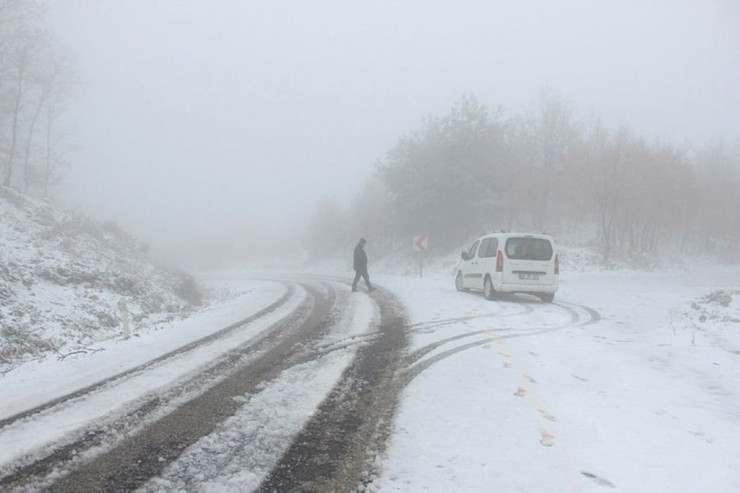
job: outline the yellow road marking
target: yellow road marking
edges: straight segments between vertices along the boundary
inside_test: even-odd
[[[555,437],[550,433],[546,430],[542,429],[540,429],[540,433],[541,437],[540,442],[543,446],[550,447],[554,445],[554,441]]]
[[[513,395],[520,397],[525,397],[529,395],[533,405],[536,407],[539,414],[542,418],[550,422],[556,422],[556,417],[535,403],[536,399],[529,392],[529,384],[533,384],[537,382],[531,377],[518,368],[514,368],[513,361],[513,357],[508,353],[504,351],[499,351],[498,354],[505,359],[503,366],[509,369],[515,369],[519,375],[520,384]],[[550,447],[554,446],[555,440],[555,436],[550,432],[544,428],[540,428],[540,442],[543,446]],[[493,328],[485,328],[486,335],[493,341],[504,346],[504,341],[498,336]]]
[[[556,421],[556,418],[551,414],[550,413],[543,409],[538,409],[539,412],[542,417],[552,422]]]

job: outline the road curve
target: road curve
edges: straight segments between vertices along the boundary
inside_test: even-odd
[[[306,490],[352,490],[372,476],[373,458],[384,450],[401,387],[398,377],[403,367],[407,345],[405,312],[399,302],[387,291],[379,289],[370,294],[377,314],[366,333],[324,345],[323,339],[342,319],[350,305],[347,280],[318,278],[301,284],[308,295],[300,307],[274,326],[263,339],[235,351],[192,381],[177,385],[169,394],[155,395],[139,407],[37,460],[23,465],[0,478],[0,490],[96,491],[131,490],[143,487],[157,477],[189,447],[215,430],[238,410],[242,401],[237,397],[256,392],[286,370],[341,348],[351,348],[356,354],[337,383],[259,487],[263,491]],[[190,398],[170,411],[174,403],[183,401]]]

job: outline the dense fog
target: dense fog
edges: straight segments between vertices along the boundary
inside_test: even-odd
[[[664,174],[673,178],[671,193],[656,199],[671,211],[689,191],[698,211],[719,206],[704,199],[717,194],[704,169],[721,167],[722,194],[734,194],[732,184],[737,177],[740,118],[740,7],[732,1],[518,2],[314,2],[168,1],[31,3],[0,1],[2,39],[3,61],[11,77],[3,83],[2,154],[5,172],[16,170],[9,183],[78,208],[97,219],[116,222],[177,260],[218,258],[244,261],[279,254],[298,244],[315,256],[350,249],[360,233],[388,244],[413,234],[429,234],[433,245],[449,247],[480,230],[493,227],[531,227],[558,233],[580,226],[601,240],[605,249],[651,248],[651,235],[678,237],[693,232],[706,218],[687,223],[668,213],[631,228],[619,225],[654,208],[639,191],[665,183]],[[44,88],[17,54],[38,53],[33,63],[48,80],[62,59],[64,77],[53,78],[61,92],[58,117],[34,118]],[[20,169],[50,169],[51,147],[58,162],[51,192],[42,178],[28,186]],[[403,187],[411,182],[427,190],[431,204],[443,204],[450,217],[435,209],[433,219],[423,217],[424,201]],[[465,101],[482,111],[486,134],[465,128]],[[606,172],[636,177],[630,166],[655,171],[634,190],[628,180],[617,183]],[[737,224],[718,221],[724,248],[735,248]],[[29,32],[43,32],[48,50],[18,50],[37,42]],[[422,177],[435,176],[434,161],[446,186],[435,190]],[[598,183],[615,185],[596,196],[587,192]],[[457,152],[475,134],[475,153]],[[58,131],[48,140],[42,123],[50,121]],[[504,183],[502,176],[530,177],[530,181]],[[459,122],[462,134],[449,131],[444,122]],[[449,174],[465,177],[455,188]],[[618,203],[641,204],[629,211]],[[482,185],[472,195],[468,182]],[[734,202],[721,204],[730,212]]]

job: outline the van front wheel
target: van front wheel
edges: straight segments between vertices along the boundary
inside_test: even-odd
[[[487,276],[485,279],[484,284],[484,295],[487,300],[494,300],[496,296],[496,293],[493,287],[491,279]]]
[[[552,303],[554,299],[554,293],[544,293],[539,296],[543,302],[548,303]]]
[[[463,277],[461,272],[458,272],[458,273],[455,279],[455,286],[458,291],[468,291],[468,289],[463,286]]]

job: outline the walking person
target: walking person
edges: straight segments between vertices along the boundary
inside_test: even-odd
[[[352,290],[353,292],[357,291],[357,284],[360,278],[363,277],[369,292],[374,290],[370,282],[367,267],[367,256],[363,246],[367,243],[365,239],[361,238],[356,246],[354,250],[354,254],[353,267],[355,271],[355,277],[352,286]]]

